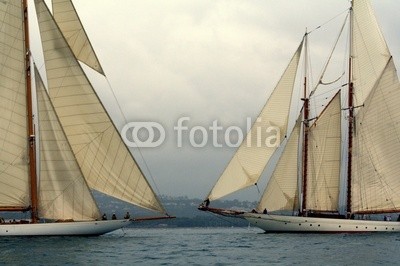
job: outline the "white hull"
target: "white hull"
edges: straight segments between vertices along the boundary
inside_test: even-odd
[[[98,221],[76,222],[45,223],[29,224],[0,224],[0,236],[80,236],[101,235],[130,225],[133,222],[129,220],[109,220],[105,221]]]
[[[400,222],[392,221],[379,221],[361,220],[341,219],[323,218],[307,217],[287,216],[263,214],[246,213],[242,216],[252,224],[250,225],[261,228],[267,233],[296,233],[300,232],[313,233],[334,233],[357,232],[400,232]]]

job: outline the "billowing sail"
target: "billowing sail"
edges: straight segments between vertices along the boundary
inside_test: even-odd
[[[340,91],[339,91],[316,120],[309,130],[307,179],[307,184],[306,199],[307,204],[306,209],[320,211],[339,211],[339,205],[340,168],[341,158],[341,108]]]
[[[67,41],[77,59],[81,61],[98,72],[104,75],[102,68],[91,44],[81,23],[78,15],[71,0],[53,0],[53,15],[56,22]]]
[[[77,163],[70,146],[66,139],[65,135],[51,103],[48,94],[36,69],[35,74],[37,97],[38,102],[40,149],[40,158],[39,213],[39,217],[50,219],[61,220],[71,219],[76,220],[92,220],[100,218],[101,215]]]
[[[43,0],[35,0],[37,14],[39,22],[48,80],[49,94],[59,120],[88,185],[92,188],[109,195],[148,209],[165,212],[157,197],[132,156],[88,80],[64,38]]]
[[[298,166],[299,144],[299,140],[301,125],[300,116],[288,140],[284,150],[269,181],[257,208],[257,212],[262,212],[265,208],[269,211],[294,211],[299,209],[298,189],[299,191],[298,182]]]
[[[392,59],[390,60],[374,87],[366,101],[364,107],[361,107],[356,118],[353,151],[352,184],[352,212],[371,212],[400,211],[400,177],[399,179],[400,167],[399,161],[400,155],[400,85],[398,79],[396,70]]]
[[[21,1],[8,0],[0,1],[0,62],[1,66],[0,71],[0,173],[0,207],[26,207],[30,206],[29,189],[28,160],[27,117],[26,97],[25,70],[25,60],[23,22],[23,14],[21,10]]]
[[[255,184],[260,177],[268,161],[284,139],[287,133],[287,126],[289,111],[295,79],[302,47],[301,43],[276,87],[248,134],[246,138],[242,143],[219,179],[208,196],[208,200],[214,200],[222,197],[239,190]]]
[[[354,106],[358,106],[362,105],[373,87],[376,81],[380,76],[390,57],[390,53],[373,12],[371,5],[368,0],[358,0],[353,2],[353,8],[354,12],[352,24],[353,31],[352,52],[352,61],[353,65],[352,70],[353,71],[352,80],[354,84]]]

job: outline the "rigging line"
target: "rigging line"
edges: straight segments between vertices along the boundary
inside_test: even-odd
[[[338,78],[330,82],[323,82],[322,79],[318,82],[322,85],[330,85],[337,82],[338,81],[345,75],[345,72],[343,72]]]
[[[258,195],[262,194],[261,193],[258,185],[258,183],[255,183],[256,189],[257,187]]]
[[[118,101],[116,96],[115,91],[112,86],[107,76],[104,76],[109,88],[112,93],[114,99],[118,107],[118,109],[125,123],[127,124],[128,122],[124,113],[122,110],[121,106]],[[137,149],[143,161],[145,167],[153,183],[154,187],[156,191],[159,196],[161,195],[158,187],[147,163],[144,157],[140,148],[141,147],[137,147]]]
[[[309,34],[321,28],[335,19],[340,16],[344,13],[349,11],[350,10],[348,7],[347,9],[341,12],[335,16],[318,26],[312,30],[306,33]]]
[[[317,84],[313,90],[311,91],[310,96],[312,96],[315,92],[317,89],[319,84],[322,80],[324,76],[329,64],[334,52],[335,51],[341,36],[342,36],[343,31],[347,22],[349,16],[348,14],[345,18],[344,23],[343,23],[338,35],[332,49],[331,48],[331,52],[326,62],[318,80]]]

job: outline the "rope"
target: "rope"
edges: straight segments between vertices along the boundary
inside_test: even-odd
[[[308,32],[308,34],[313,32],[314,31],[319,29],[332,21],[343,14],[344,13],[349,11],[349,8],[347,8],[347,9],[343,11],[337,15],[328,20],[322,24],[318,26],[312,30]]]
[[[319,84],[321,83],[329,64],[335,50],[342,34],[346,23],[348,18],[348,15],[347,15],[341,28],[335,42],[330,54],[325,64],[319,79],[318,83],[312,91],[311,90],[310,96],[312,96],[315,92],[317,89]],[[339,78],[340,79],[343,75]]]
[[[148,174],[151,179],[157,194],[160,195],[162,195],[161,194],[153,176],[143,155],[139,146],[137,149],[144,164],[146,170]],[[114,99],[118,107],[118,109],[120,113],[122,116],[124,123],[126,123],[127,125],[128,122],[124,113],[122,110],[121,106],[118,101],[114,90],[111,84],[106,76],[104,76],[109,88],[112,93]],[[158,197],[156,194],[155,196],[158,198]],[[167,211],[165,210],[164,210],[165,212]]]

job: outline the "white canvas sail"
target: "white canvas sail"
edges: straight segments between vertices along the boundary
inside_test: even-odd
[[[77,163],[73,153],[50,101],[48,94],[36,69],[35,70],[35,75],[38,106],[40,146],[40,157],[39,216],[43,218],[59,220],[64,220],[71,219],[77,221],[99,219],[101,215]]]
[[[352,177],[352,212],[380,212],[400,210],[400,177],[399,179],[400,167],[399,161],[400,155],[400,87],[395,66],[391,58],[380,78],[374,87],[366,101],[364,107],[360,108],[356,120],[354,142]]]
[[[53,15],[56,22],[68,43],[77,59],[84,63],[98,72],[104,75],[104,73],[98,59],[83,27],[73,4],[71,0],[52,0],[53,11]]]
[[[246,138],[242,143],[228,165],[211,191],[207,198],[211,201],[255,184],[260,177],[267,163],[287,134],[287,125],[289,113],[289,109],[292,97],[293,88],[297,71],[302,46],[302,42],[290,62],[287,68],[257,119],[253,125]],[[269,145],[265,143],[270,138],[275,138],[277,134],[278,136],[276,145]],[[273,129],[278,129],[278,132]]]
[[[358,106],[362,105],[373,87],[376,81],[380,76],[388,61],[391,56],[384,38],[378,24],[369,1],[365,0],[353,1],[353,18],[352,25],[353,30],[352,51],[352,80],[354,84],[354,106]]]
[[[306,209],[318,211],[338,211],[340,182],[341,146],[341,99],[339,91],[334,97],[317,119],[309,129],[308,156],[306,201],[307,203]]]
[[[298,209],[298,169],[299,140],[301,124],[300,116],[288,140],[285,148],[270,179],[261,199],[257,207],[257,211],[262,212],[265,208],[269,211],[293,211]]]
[[[35,0],[36,8],[41,35],[47,73],[50,98],[75,156],[87,182],[90,187],[106,194],[148,209],[165,212],[157,197],[132,156],[88,80],[64,38],[43,0]]]
[[[0,207],[6,207],[10,206],[19,207],[26,207],[30,206],[29,189],[28,160],[27,121],[26,96],[25,73],[25,64],[24,37],[21,7],[21,1],[7,0],[0,3],[0,68],[0,173]]]

